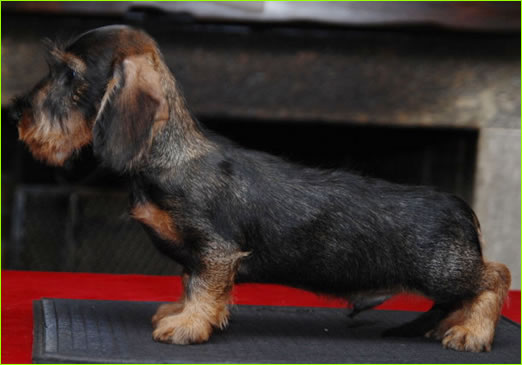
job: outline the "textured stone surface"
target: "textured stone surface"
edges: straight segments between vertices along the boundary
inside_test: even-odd
[[[521,226],[520,205],[520,152],[520,144],[521,134],[519,129],[484,128],[480,132],[478,147],[479,148],[477,169],[476,173],[474,206],[481,223],[485,241],[485,255],[487,259],[502,262],[508,265],[512,274],[512,288],[520,288],[520,245],[521,241],[520,230]]]
[[[230,118],[341,122],[408,126],[455,127],[477,128],[482,126],[515,127],[520,113],[520,37],[507,34],[479,34],[440,32],[412,32],[392,30],[368,31],[348,29],[326,29],[275,27],[252,27],[241,25],[182,24],[160,18],[154,21],[138,24],[157,39],[169,65],[179,80],[191,108],[197,115]],[[18,16],[5,16],[2,38],[2,95],[3,105],[15,94],[26,90],[47,71],[38,40],[46,36],[53,38],[61,34],[66,38],[91,28],[120,21],[112,18],[66,18]]]

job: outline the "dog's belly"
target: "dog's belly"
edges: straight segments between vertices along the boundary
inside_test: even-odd
[[[388,276],[379,274],[380,270],[374,270],[373,278],[362,278],[370,268],[363,268],[359,265],[360,272],[356,272],[353,265],[351,266],[345,260],[339,259],[339,257],[312,262],[303,257],[299,258],[294,257],[295,261],[283,263],[276,259],[271,260],[261,254],[254,252],[240,261],[236,277],[236,283],[261,283],[280,284],[326,294],[345,297],[354,292],[378,290],[389,284],[393,271]]]

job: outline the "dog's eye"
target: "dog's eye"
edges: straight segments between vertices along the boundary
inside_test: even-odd
[[[72,81],[78,77],[78,72],[72,69],[68,69],[66,76],[68,82]]]

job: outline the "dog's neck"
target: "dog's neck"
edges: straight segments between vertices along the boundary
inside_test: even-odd
[[[198,123],[192,116],[187,107],[184,99],[181,93],[176,86],[175,79],[166,80],[166,97],[169,107],[169,115],[168,120],[157,122],[153,134],[149,151],[145,156],[146,170],[177,170],[189,161],[199,158],[211,151],[215,146],[207,139]]]

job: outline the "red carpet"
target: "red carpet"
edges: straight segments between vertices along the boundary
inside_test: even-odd
[[[32,329],[32,301],[44,297],[80,299],[125,300],[134,301],[173,301],[181,294],[181,285],[179,277],[170,277],[158,276],[61,273],[14,271],[2,271],[2,350],[1,363],[31,363]],[[303,306],[343,307],[346,305],[342,301],[327,299],[305,291],[275,285],[245,284],[236,286],[234,293],[235,303],[240,304]],[[379,307],[381,309],[424,311],[430,307],[431,302],[424,298],[411,295],[398,295]],[[511,291],[509,299],[503,309],[503,314],[520,324],[520,291]]]

